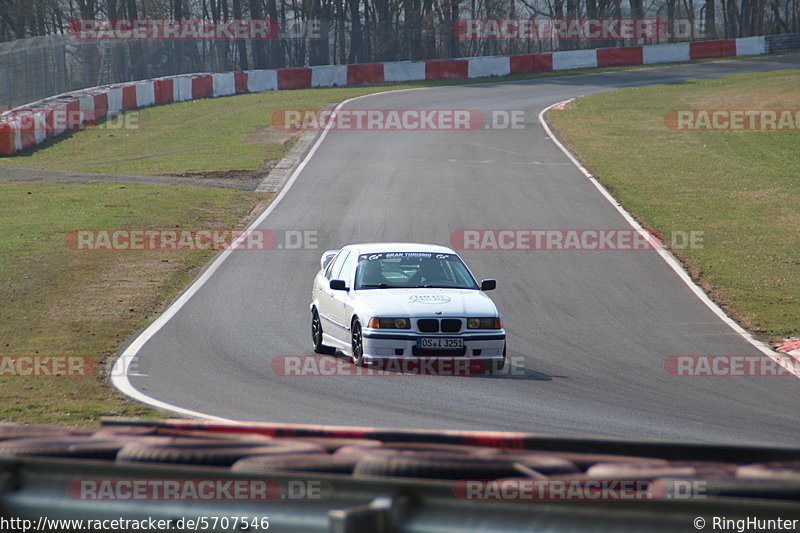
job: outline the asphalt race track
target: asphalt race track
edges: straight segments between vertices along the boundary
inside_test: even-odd
[[[461,254],[478,278],[497,278],[499,288],[490,294],[503,313],[512,367],[506,376],[428,377],[404,375],[340,377],[278,376],[270,365],[276,356],[311,354],[309,301],[312,281],[323,250],[354,242],[412,241],[448,244],[455,230],[490,228],[587,229],[629,228],[623,217],[548,138],[536,117],[543,108],[567,98],[619,88],[799,67],[800,56],[790,55],[528,81],[447,87],[382,94],[354,100],[345,107],[356,109],[432,108],[525,111],[525,129],[452,132],[396,132],[330,131],[282,200],[260,227],[273,230],[317,230],[320,238],[318,250],[237,251],[231,254],[192,298],[141,348],[131,367],[130,385],[154,399],[210,415],[238,420],[410,428],[517,430],[548,434],[797,445],[800,440],[799,380],[793,377],[691,378],[670,376],[662,366],[671,355],[756,355],[760,352],[715,315],[655,251],[466,251]]]

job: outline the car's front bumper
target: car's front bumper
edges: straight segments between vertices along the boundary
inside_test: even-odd
[[[390,331],[370,328],[366,328],[362,331],[364,360],[368,361],[402,359],[412,357],[446,358],[450,360],[474,361],[478,360],[489,361],[502,361],[505,357],[504,351],[506,340],[505,330],[496,330],[471,333],[443,334],[430,334],[411,332],[404,333],[396,330]],[[463,340],[463,349],[447,350],[422,349],[418,347],[418,339],[423,338],[458,338]]]

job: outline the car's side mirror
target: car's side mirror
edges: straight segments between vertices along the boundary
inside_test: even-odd
[[[330,260],[334,258],[339,251],[340,250],[328,250],[322,254],[320,261],[321,269],[325,269]]]
[[[490,291],[495,289],[496,287],[496,280],[492,279],[485,279],[481,281],[480,290],[483,291]]]
[[[347,290],[346,284],[344,280],[339,280],[335,279],[330,281],[330,285],[329,285],[331,290]]]

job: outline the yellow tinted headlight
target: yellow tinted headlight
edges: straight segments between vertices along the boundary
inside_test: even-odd
[[[485,317],[481,318],[469,318],[467,322],[468,322],[468,329],[501,329],[502,327],[499,317]]]
[[[408,329],[410,326],[410,322],[408,318],[382,318],[374,317],[369,322],[369,327],[383,329]]]

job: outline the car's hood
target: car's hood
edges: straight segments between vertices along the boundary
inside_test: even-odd
[[[490,298],[480,290],[458,289],[448,289],[416,288],[407,289],[395,288],[393,289],[370,289],[357,291],[358,296],[365,305],[369,307],[373,316],[459,316],[463,317],[472,316],[490,316],[498,314],[496,307]]]

